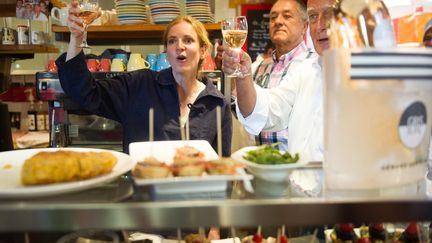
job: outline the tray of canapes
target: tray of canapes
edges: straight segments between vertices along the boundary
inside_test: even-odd
[[[341,224],[336,224],[333,229],[329,229],[325,230],[326,242],[340,243],[344,242],[363,243],[388,242],[398,243],[401,242],[426,242],[428,230],[420,224],[414,223],[409,223],[402,227],[396,227],[392,224],[378,223],[373,223],[366,225],[361,225],[359,228],[350,223],[343,223]]]
[[[253,176],[246,173],[242,165],[228,158],[220,158],[207,141],[203,140],[190,140],[186,141],[169,141],[139,142],[131,143],[129,147],[130,156],[136,165],[132,172],[135,184],[139,186],[153,185],[156,193],[161,194],[171,194],[220,191],[226,191],[229,181],[249,181],[253,179]]]

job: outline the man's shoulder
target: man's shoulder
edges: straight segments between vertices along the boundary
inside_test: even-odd
[[[294,59],[293,60],[294,67],[299,68],[304,68],[308,67],[313,66],[314,68],[321,69],[319,59],[320,57],[315,52],[311,51],[306,51]]]
[[[310,62],[314,62],[318,60],[319,56],[317,53],[311,50],[309,50],[302,52],[302,53],[294,58],[293,61],[300,62],[306,61]]]
[[[297,80],[301,81],[302,85],[304,85],[310,81],[316,80],[316,78],[320,77],[321,79],[322,73],[322,69],[320,64],[319,63],[319,56],[315,53],[313,52],[308,55],[304,56],[302,59],[298,59],[297,61],[292,64],[290,73],[295,76]],[[305,83],[304,80],[308,80]]]

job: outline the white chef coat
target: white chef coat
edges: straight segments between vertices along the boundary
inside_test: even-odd
[[[300,157],[300,161],[323,161],[323,84],[322,69],[319,63],[319,56],[306,52],[293,60],[284,78],[284,81],[277,87],[269,89],[264,89],[255,84],[257,94],[256,103],[253,112],[246,118],[241,114],[237,104],[236,112],[239,120],[245,127],[249,133],[256,135],[263,131],[278,131],[287,128],[289,137],[288,152],[293,153],[299,153]]]

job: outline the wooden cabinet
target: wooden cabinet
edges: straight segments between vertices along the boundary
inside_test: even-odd
[[[98,45],[133,44],[141,45],[146,44],[162,44],[162,37],[163,33],[166,28],[166,25],[146,24],[140,24],[136,25],[113,25],[93,26],[89,26],[87,39],[90,45]],[[70,34],[68,28],[65,26],[53,25],[52,30],[55,35],[55,39],[58,41],[69,41]],[[220,23],[213,23],[211,24],[204,24],[211,38],[221,37],[221,32]]]

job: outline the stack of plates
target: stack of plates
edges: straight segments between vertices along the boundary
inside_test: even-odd
[[[120,23],[123,24],[134,24],[145,23],[149,22],[147,16],[147,12],[145,4],[143,0],[120,0],[116,2],[116,9],[118,18]]]
[[[180,15],[180,11],[179,4],[177,0],[150,0],[149,3],[150,8],[152,17],[154,23],[159,24],[164,24],[168,23]]]
[[[186,12],[187,14],[204,23],[214,23],[214,17],[210,10],[208,0],[186,0]]]

